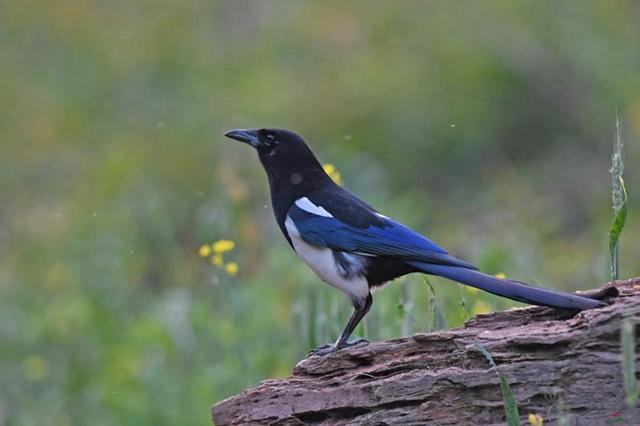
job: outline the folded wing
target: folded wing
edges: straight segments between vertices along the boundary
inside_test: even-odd
[[[430,240],[401,224],[383,216],[379,215],[380,221],[367,227],[355,227],[335,218],[327,211],[323,209],[326,213],[321,215],[310,212],[294,204],[288,212],[288,216],[295,225],[302,239],[310,245],[330,248],[334,250],[368,256],[384,257],[407,261],[415,261],[473,269],[477,269],[474,265],[451,256],[442,248]]]

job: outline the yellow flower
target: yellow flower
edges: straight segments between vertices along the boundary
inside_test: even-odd
[[[531,413],[528,415],[528,419],[531,426],[543,426],[543,419],[540,415]]]
[[[329,163],[325,163],[323,166],[324,169],[326,173],[330,175],[335,172],[335,167],[334,165]]]
[[[235,262],[230,262],[225,265],[225,271],[231,276],[235,276],[238,272],[239,267],[237,263]]]
[[[217,241],[212,244],[212,248],[213,250],[216,254],[220,254],[233,250],[235,247],[235,242],[231,240],[222,239]]]
[[[199,248],[198,252],[199,256],[205,258],[203,257],[208,257],[211,253],[211,247],[208,245],[203,245]]]
[[[495,277],[502,279],[506,279],[506,275],[502,272],[495,274]]]
[[[22,364],[23,373],[29,380],[33,381],[37,381],[43,378],[47,371],[47,364],[45,360],[41,357],[36,355],[37,356],[30,356],[25,359]]]
[[[491,312],[491,308],[485,301],[481,300],[477,300],[474,304],[473,309],[472,311],[474,315],[481,314],[485,314]]]
[[[213,265],[217,267],[221,267],[224,263],[223,260],[222,255],[218,254],[214,254],[210,259],[210,261]]]
[[[325,163],[323,166],[323,169],[336,184],[340,185],[342,182],[341,174],[339,173],[333,164],[329,163]]]

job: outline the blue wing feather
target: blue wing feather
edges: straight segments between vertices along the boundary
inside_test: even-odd
[[[418,261],[476,269],[473,265],[450,256],[447,252],[432,241],[401,224],[388,218],[381,216],[382,225],[371,225],[365,228],[351,226],[333,217],[316,215],[299,208],[294,204],[289,211],[288,215],[294,223],[300,234],[301,238],[310,244],[345,252],[374,256],[380,256],[410,261]]]

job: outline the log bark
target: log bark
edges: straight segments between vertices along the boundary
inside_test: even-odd
[[[312,357],[302,360],[293,370],[292,376],[284,379],[263,381],[259,386],[220,402],[211,408],[215,425],[275,424],[280,425],[467,425],[505,424],[504,404],[496,369],[492,368],[476,345],[481,344],[493,356],[499,372],[509,384],[518,406],[522,424],[528,424],[527,415],[531,413],[542,415],[545,425],[557,423],[559,419],[574,425],[640,424],[640,408],[626,408],[623,384],[620,329],[623,318],[632,318],[636,324],[640,323],[640,278],[616,283],[601,288],[597,295],[610,303],[604,308],[574,313],[539,307],[520,308],[478,316],[467,322],[464,327],[353,347],[325,357]],[[636,326],[636,345],[640,342],[640,326]]]

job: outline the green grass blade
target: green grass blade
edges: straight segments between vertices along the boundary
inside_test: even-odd
[[[462,307],[464,316],[464,321],[465,321],[469,320],[472,316],[472,312],[471,314],[469,307],[469,302],[468,304],[465,294],[464,289],[465,285],[459,284],[458,285],[460,292],[460,306]]]
[[[614,281],[618,279],[619,273],[619,258],[618,242],[626,221],[627,221],[627,191],[624,185],[624,180],[620,176],[620,185],[622,189],[622,204],[619,210],[617,210],[609,231],[609,257],[611,260],[611,279]]]
[[[519,414],[517,405],[515,401],[509,385],[504,377],[500,375],[500,387],[503,395],[503,399],[505,403],[505,413],[507,420],[509,426],[519,426]]]
[[[572,426],[572,419],[571,415],[567,414],[561,414],[558,418],[558,426]]]
[[[623,376],[623,380],[627,406],[631,409],[635,407],[638,399],[639,393],[636,382],[636,369],[635,360],[636,356],[635,349],[635,325],[631,319],[627,318],[622,322],[621,331],[622,368]]]
[[[620,185],[622,197],[621,200],[621,204],[617,210],[609,232],[609,250],[611,265],[611,277],[614,281],[618,279],[619,275],[619,268],[618,249],[619,239],[625,224],[628,210],[627,207],[627,194],[623,178],[620,176]]]
[[[309,289],[308,296],[308,305],[307,328],[307,346],[310,350],[318,346],[318,341],[316,333],[317,327],[317,297],[315,293],[314,289]]]
[[[616,137],[614,143],[612,158],[612,165],[610,171],[612,178],[612,205],[614,212],[614,219],[610,228],[609,235],[609,256],[610,262],[611,280],[614,281],[619,278],[619,239],[625,224],[627,215],[627,193],[623,179],[624,163],[623,143],[621,133],[621,123],[619,117],[616,115]]]
[[[508,426],[520,426],[520,417],[517,405],[509,385],[505,378],[501,375],[491,355],[486,348],[477,342],[474,343],[476,347],[488,361],[495,370],[500,380],[500,388],[502,393],[504,404],[505,414]]]
[[[430,281],[423,275],[423,280],[427,286],[430,292],[430,295],[428,301],[429,324],[427,326],[427,332],[444,329],[448,327],[447,319],[441,306],[438,300],[436,292],[434,287]]]

